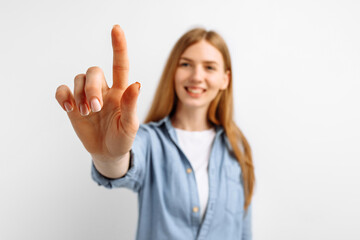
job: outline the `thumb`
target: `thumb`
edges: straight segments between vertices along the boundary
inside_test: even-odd
[[[139,95],[141,84],[138,82],[136,82],[127,87],[127,88],[123,94],[121,100],[120,107],[121,105],[121,120],[122,124],[128,124],[131,126],[138,125],[138,121],[136,111],[137,100]]]

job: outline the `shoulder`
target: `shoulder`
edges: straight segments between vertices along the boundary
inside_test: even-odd
[[[227,136],[225,130],[222,126],[216,126],[216,137],[220,138],[221,142],[221,143],[228,151],[232,152],[232,147],[228,137]]]
[[[232,146],[229,138],[225,132],[225,129],[222,133],[222,137],[223,141],[227,148],[230,152],[233,152],[233,146]],[[239,138],[236,139],[237,146],[240,150],[240,151],[244,152],[244,146],[242,140]]]

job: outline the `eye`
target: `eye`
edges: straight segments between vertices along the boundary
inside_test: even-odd
[[[190,66],[190,64],[186,62],[183,62],[181,63],[180,64],[181,67],[186,67]]]
[[[217,69],[213,66],[209,65],[207,66],[206,67],[207,70],[215,71]]]

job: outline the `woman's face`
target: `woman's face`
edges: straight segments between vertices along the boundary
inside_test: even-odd
[[[208,108],[212,100],[215,98],[219,91],[227,88],[229,81],[229,71],[224,72],[224,63],[222,55],[220,51],[206,41],[202,40],[190,46],[189,46],[181,56],[179,62],[175,75],[175,90],[179,101],[177,102],[184,108]]]

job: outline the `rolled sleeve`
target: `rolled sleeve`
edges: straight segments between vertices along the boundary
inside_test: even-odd
[[[144,127],[140,127],[135,138],[132,149],[130,151],[130,168],[124,176],[120,178],[114,179],[108,178],[102,175],[96,168],[93,162],[91,168],[91,175],[93,180],[100,185],[110,189],[124,187],[132,190],[135,192],[139,192],[142,186],[145,172],[146,159],[149,154],[149,147],[150,143],[147,131]]]
[[[100,185],[110,189],[123,187],[128,188],[136,192],[138,192],[140,188],[140,182],[138,181],[140,178],[139,174],[140,172],[138,169],[139,164],[135,164],[134,157],[134,153],[131,149],[130,154],[130,168],[127,173],[123,177],[115,179],[111,179],[104,176],[97,170],[93,162],[92,163],[91,175],[93,180]]]

